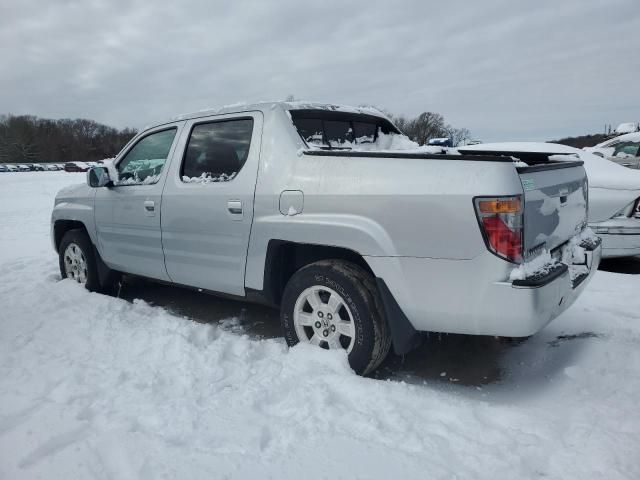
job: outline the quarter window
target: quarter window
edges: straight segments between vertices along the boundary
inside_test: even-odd
[[[253,128],[253,119],[240,119],[236,120],[220,121],[209,123],[199,124],[193,127],[187,146],[181,171],[182,182],[191,183],[195,182],[202,183],[221,182],[233,180],[244,164],[248,156]]]
[[[153,184],[158,182],[163,167],[168,157],[177,129],[172,127],[171,129],[153,133],[142,138],[133,146],[119,163],[117,167],[118,173],[118,178],[115,185],[130,185]]]

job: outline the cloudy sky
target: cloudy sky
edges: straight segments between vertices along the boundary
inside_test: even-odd
[[[2,0],[0,7],[0,113],[31,114],[49,118],[84,117],[119,127],[138,127],[182,113],[241,101],[280,100],[292,94],[298,99],[357,105],[370,103],[394,113],[415,115],[423,111],[439,112],[454,126],[469,128],[475,137],[487,141],[548,139],[602,131],[605,124],[640,120],[640,0],[562,0],[406,1],[296,0],[262,1],[119,1]]]

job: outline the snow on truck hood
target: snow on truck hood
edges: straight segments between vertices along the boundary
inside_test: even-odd
[[[466,149],[477,151],[508,152],[524,152],[558,154],[553,160],[572,160],[571,155],[576,156],[584,162],[584,167],[587,173],[590,187],[595,188],[602,188],[618,190],[633,190],[640,191],[640,171],[627,168],[586,151],[560,144],[537,142],[502,142],[500,143],[489,143],[457,148],[462,153]]]

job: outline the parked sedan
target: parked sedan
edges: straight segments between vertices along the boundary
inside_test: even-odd
[[[592,153],[598,156],[606,158],[623,166],[636,169],[640,169],[640,132],[634,132],[612,138],[593,147],[585,147],[584,150]]]
[[[0,172],[7,172],[9,171],[7,167],[7,166],[0,164]]]
[[[603,240],[603,258],[623,257],[640,255],[640,171],[631,170],[590,152],[559,144],[519,142],[486,144],[457,148],[462,153],[501,153],[517,158],[522,155],[547,157],[552,156],[556,159],[565,158],[570,161],[577,156],[582,160],[589,179],[589,225]]]
[[[16,165],[17,170],[21,172],[26,172],[31,171],[31,167],[25,164],[20,164]]]
[[[88,171],[90,167],[86,163],[82,162],[68,162],[64,164],[64,170],[67,172],[84,172]]]

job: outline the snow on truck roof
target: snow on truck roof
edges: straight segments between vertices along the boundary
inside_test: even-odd
[[[355,107],[351,106],[318,102],[294,101],[266,101],[262,102],[249,103],[241,102],[226,105],[219,107],[207,108],[194,112],[182,114],[176,116],[167,121],[145,127],[144,130],[157,126],[176,121],[192,119],[207,116],[235,113],[239,113],[258,110],[274,110],[279,107],[285,110],[302,110],[307,109],[324,110],[351,113],[357,113],[373,115],[388,119],[386,115],[378,109],[374,107],[368,106]]]

